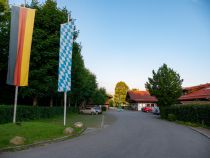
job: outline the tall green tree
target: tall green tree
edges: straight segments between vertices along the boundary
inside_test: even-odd
[[[13,96],[14,94],[14,87],[6,85],[7,69],[8,64],[7,66],[9,48],[9,44],[10,26],[10,14],[7,0],[0,0],[0,75],[1,73],[0,82],[0,102],[4,102],[6,104],[11,104],[14,102],[10,100],[12,94]]]
[[[75,42],[74,42],[73,46],[72,59],[72,64],[71,77],[72,75],[71,82],[72,86],[71,87],[71,93],[70,91],[71,99],[71,105],[72,103],[75,107],[81,103],[83,99],[82,96],[83,90],[83,86],[84,78],[83,80],[85,69],[85,67],[83,58],[81,54],[81,45]]]
[[[107,99],[107,94],[105,88],[98,88],[100,89],[97,88],[94,93],[92,97],[92,100],[93,104],[100,105],[104,105]]]
[[[82,93],[82,104],[84,104],[88,103],[91,99],[91,98],[97,89],[98,85],[97,84],[96,77],[90,70],[86,69],[85,70],[85,71],[83,75]]]
[[[183,80],[177,72],[170,68],[165,64],[163,64],[158,70],[156,73],[153,69],[152,74],[154,75],[150,78],[148,78],[148,82],[145,83],[146,88],[150,93],[152,95],[156,96],[156,97],[158,100],[158,105],[162,107],[169,106],[173,104],[177,103],[177,99],[181,96],[182,92],[182,86]]]
[[[115,91],[114,98],[115,105],[125,105],[126,103],[126,96],[127,92],[129,89],[129,88],[125,82],[121,81],[117,83],[115,87]]]

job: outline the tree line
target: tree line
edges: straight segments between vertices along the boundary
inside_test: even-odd
[[[29,87],[20,87],[18,104],[47,105],[63,105],[63,94],[57,92],[58,70],[59,49],[60,31],[60,24],[67,22],[69,11],[65,8],[57,8],[57,2],[53,0],[47,0],[41,4],[37,0],[33,0],[31,4],[27,4],[26,7],[36,9],[34,28],[31,52],[29,74]],[[76,107],[90,103],[95,104],[104,104],[107,98],[106,90],[104,88],[100,88],[97,83],[96,76],[89,70],[85,66],[84,60],[81,53],[82,47],[76,40],[79,34],[79,30],[75,27],[74,39],[72,57],[71,90],[68,94],[68,105],[75,106]],[[6,79],[7,73],[10,31],[10,9],[6,1],[0,0],[0,7],[1,11],[0,18],[0,92],[0,104],[13,104],[14,96],[14,86],[6,85]]]

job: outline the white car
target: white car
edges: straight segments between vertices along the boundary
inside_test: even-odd
[[[93,107],[87,107],[80,109],[79,113],[80,112],[82,114],[93,114],[91,115],[96,114],[97,114],[96,109]]]
[[[101,114],[102,112],[101,108],[99,107],[87,107],[80,109],[79,113],[80,112],[82,114],[93,114],[91,115],[95,114],[98,115],[96,114]]]

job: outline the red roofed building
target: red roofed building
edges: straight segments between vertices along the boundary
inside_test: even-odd
[[[184,104],[194,103],[198,103],[200,104],[205,103],[203,104],[210,103],[210,83],[206,83],[208,84],[204,84],[196,86],[183,88],[183,91],[184,95],[182,95],[179,99],[180,102]]]
[[[156,97],[150,95],[148,91],[140,91],[134,90],[136,91],[128,91],[126,97],[126,101],[130,104],[133,109],[140,111],[143,107],[150,106],[156,106],[157,101]]]

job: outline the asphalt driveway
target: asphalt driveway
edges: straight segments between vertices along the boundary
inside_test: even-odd
[[[50,144],[21,151],[4,153],[0,153],[0,158],[142,158],[210,158],[210,139],[184,126],[158,119],[157,116],[150,114],[139,112],[131,112],[127,111],[121,112],[111,111],[106,117],[112,115],[116,117],[116,121],[111,125],[101,130],[90,132],[82,136],[69,140],[61,142]]]

